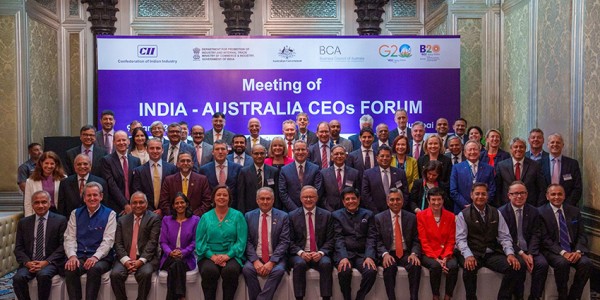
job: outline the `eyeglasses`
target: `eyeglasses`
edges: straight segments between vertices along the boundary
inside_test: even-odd
[[[193,132],[192,135],[204,135],[204,133],[202,132]]]
[[[265,156],[266,154],[266,152],[254,152],[251,154],[255,155],[260,156]]]
[[[527,195],[527,192],[525,191],[521,192],[517,192],[507,193],[511,196],[523,196]]]

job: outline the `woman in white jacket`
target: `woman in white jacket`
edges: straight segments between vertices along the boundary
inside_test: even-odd
[[[43,153],[38,161],[34,170],[28,180],[27,178],[24,195],[24,212],[26,217],[34,214],[32,207],[31,196],[37,191],[43,190],[49,193],[51,197],[51,211],[56,212],[60,181],[65,178],[64,170],[60,159],[58,155],[52,151],[48,151]]]

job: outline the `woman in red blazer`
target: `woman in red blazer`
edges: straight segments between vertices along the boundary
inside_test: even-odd
[[[444,191],[438,187],[432,187],[427,194],[428,208],[422,211],[417,214],[418,232],[419,239],[422,247],[422,265],[430,270],[430,281],[433,297],[433,299],[440,299],[440,295],[439,291],[442,273],[446,273],[445,295],[444,299],[450,299],[452,298],[458,275],[458,265],[453,255],[455,244],[455,234],[456,230],[455,215],[451,212],[443,208],[444,198]]]

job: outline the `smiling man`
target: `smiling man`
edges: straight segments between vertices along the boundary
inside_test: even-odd
[[[301,206],[300,194],[304,186],[312,186],[318,190],[321,188],[322,178],[317,165],[307,160],[308,154],[307,143],[301,140],[297,140],[294,145],[294,157],[295,161],[281,168],[278,184],[280,193],[279,195],[285,211],[289,212]]]
[[[560,184],[565,190],[565,202],[574,206],[578,206],[582,195],[582,177],[578,161],[572,158],[563,155],[564,142],[562,137],[559,133],[555,133],[548,136],[548,148],[550,152],[549,156],[543,157],[539,160],[546,184]]]
[[[75,173],[74,168],[74,163],[75,157],[79,154],[84,154],[91,158],[91,173],[97,176],[102,176],[102,169],[101,160],[107,153],[103,147],[95,147],[96,135],[95,136],[96,130],[92,125],[83,125],[80,130],[80,137],[81,145],[67,150],[66,154],[67,158],[65,162],[65,172],[71,175]]]
[[[76,156],[74,163],[75,165],[75,174],[69,176],[61,181],[59,188],[59,198],[60,200],[57,207],[58,213],[68,218],[73,210],[83,205],[82,196],[83,187],[84,187],[86,183],[93,182],[99,182],[105,190],[107,183],[103,178],[90,174],[91,166],[90,158],[84,154],[80,154]],[[107,194],[104,194],[103,202],[108,203]]]

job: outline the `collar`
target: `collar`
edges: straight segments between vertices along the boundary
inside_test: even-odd
[[[562,154],[556,157],[555,157],[550,154],[549,155],[549,159],[551,163],[553,159],[559,159],[557,160],[562,161]]]
[[[47,221],[48,220],[49,212],[48,210],[42,217]],[[41,218],[40,216],[36,214],[36,216],[35,221],[38,222],[39,222],[40,218]]]
[[[111,129],[111,130],[107,132],[107,131],[102,130],[103,134],[103,136],[107,135],[108,134],[114,136],[114,129]]]
[[[388,209],[389,213],[390,213],[392,222],[394,222],[394,220],[396,216],[397,215],[399,215],[400,221],[402,218],[401,213],[402,215],[402,210],[398,213],[397,214],[393,212],[391,209]]]
[[[159,166],[157,167],[162,167],[162,160],[160,157],[156,162],[151,160],[149,161],[150,163],[150,167],[152,167],[155,163]]]
[[[87,182],[90,173],[89,173],[87,174],[86,175],[82,177],[78,175],[77,176],[77,180],[79,183],[80,179],[85,179],[83,180]]]
[[[295,161],[296,167],[297,168],[300,166],[302,166],[305,171],[306,167],[305,169],[306,165],[305,167],[306,164],[306,161],[302,162],[304,163],[300,163],[297,161]]]
[[[553,206],[555,205],[549,204],[551,207],[555,215],[556,215],[557,212],[560,208],[562,211],[564,215],[564,211],[563,206],[562,204],[560,207],[557,207]]]
[[[267,213],[266,211],[267,217],[272,217],[272,209],[270,209]],[[262,215],[265,214],[262,210],[261,210],[259,208],[260,217],[264,216]]]
[[[510,204],[514,212],[516,213],[519,208],[519,207],[514,206],[512,203]],[[522,210],[524,213],[525,205],[521,206],[523,207],[520,207],[521,210],[522,208]]]
[[[264,162],[263,165],[259,166],[255,164],[254,165],[254,166],[257,172],[260,168],[260,170],[264,171]]]
[[[311,210],[310,211],[303,207],[304,214],[305,216],[308,212],[312,212],[312,215],[315,216],[316,214],[315,215],[316,211],[316,207]]]
[[[330,147],[330,143],[329,141],[326,143],[324,143],[319,140],[318,145],[319,143],[319,148],[320,150],[323,146],[324,145],[328,148]]]
[[[373,150],[371,146],[371,148],[365,148],[365,147],[361,145],[361,152],[367,151],[368,150],[370,152],[374,151]]]
[[[101,205],[101,203],[97,208],[96,210],[92,211],[88,210],[90,209],[86,207],[88,213],[90,217],[92,216],[100,209]]]
[[[223,165],[226,169],[228,166],[228,162],[226,158],[222,164],[221,164],[215,161],[215,167],[217,168],[220,166],[218,165]]]
[[[517,162],[520,163],[520,166],[523,166],[524,158],[520,159],[522,160],[517,160],[513,157],[511,157],[512,159],[513,165],[514,167]]]
[[[189,182],[189,180],[191,176],[191,172],[186,176],[184,176],[180,171],[180,175],[183,182],[183,179],[187,179]]]

